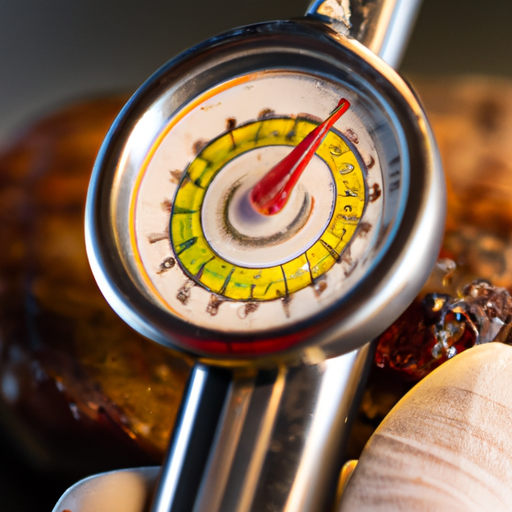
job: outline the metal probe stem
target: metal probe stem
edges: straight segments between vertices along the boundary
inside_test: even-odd
[[[181,417],[170,446],[168,458],[164,464],[151,510],[157,512],[258,512],[268,509],[286,512],[321,512],[331,505],[350,427],[364,384],[370,344],[357,350],[317,364],[259,372],[256,376],[235,374],[230,384],[226,386],[226,372],[207,383],[208,371],[218,371],[197,365],[190,379]],[[209,415],[200,411],[207,402],[211,406]],[[187,470],[185,466],[193,463],[195,468]],[[205,401],[200,392],[210,395]],[[215,384],[217,396],[212,397]],[[225,404],[220,407],[220,395]],[[213,398],[217,400],[215,405],[210,404]],[[195,418],[195,427],[190,426]]]

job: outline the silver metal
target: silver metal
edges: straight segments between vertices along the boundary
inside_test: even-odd
[[[307,15],[326,23],[342,34],[356,39],[395,69],[399,66],[422,0],[371,0],[364,2],[360,0],[314,0],[308,8]]]
[[[92,268],[102,292],[115,310],[133,327],[149,338],[176,349],[190,351],[187,339],[194,338],[199,343],[193,351],[205,362],[235,366],[243,365],[270,366],[284,362],[309,361],[320,350],[323,359],[356,349],[383,331],[411,302],[427,278],[437,257],[445,211],[444,180],[434,141],[423,111],[414,94],[396,73],[356,42],[342,37],[315,23],[299,22],[277,22],[234,31],[216,39],[213,47],[208,42],[171,62],[132,98],[112,127],[100,152],[92,177],[86,210],[86,245]],[[174,112],[194,97],[196,88],[204,89],[255,66],[263,65],[271,67],[303,66],[310,62],[322,75],[342,77],[351,88],[360,91],[360,105],[366,105],[373,124],[380,131],[376,137],[383,159],[390,163],[389,175],[383,176],[386,196],[381,233],[363,276],[354,288],[330,308],[332,314],[297,322],[293,327],[255,332],[250,335],[257,342],[271,339],[275,347],[292,332],[297,339],[294,345],[272,354],[225,357],[208,351],[209,341],[225,343],[238,342],[242,334],[233,331],[223,332],[199,328],[162,309],[144,288],[127,248],[129,244],[127,224],[130,189],[151,142]]]
[[[312,3],[307,16],[327,22],[325,26],[314,21],[278,22],[238,29],[203,44],[176,58],[160,71],[133,97],[112,127],[99,154],[90,187],[86,213],[86,243],[91,265],[102,291],[115,310],[139,332],[164,345],[195,354],[201,362],[234,368],[234,375],[192,508],[193,512],[259,512],[265,510],[288,512],[317,512],[332,505],[343,449],[370,350],[368,343],[402,313],[421,288],[437,257],[445,212],[444,182],[435,143],[422,109],[412,91],[394,71],[373,53],[396,67],[419,3],[415,0],[392,0],[368,1],[332,0]],[[234,343],[240,340],[240,332],[219,332],[189,323],[159,306],[146,290],[128,251],[128,219],[132,186],[149,148],[167,121],[201,92],[241,74],[271,68],[318,73],[319,79],[338,81],[359,94],[357,101],[375,135],[375,143],[387,169],[382,183],[385,200],[379,236],[367,259],[356,263],[366,271],[350,290],[322,312],[290,327],[250,332],[247,342],[280,343],[294,335],[294,343],[272,354],[222,355],[208,349],[208,342]],[[199,397],[205,393],[205,376],[199,365],[195,371],[154,500],[152,512],[177,511],[176,494],[185,463],[185,455],[199,411]]]
[[[200,397],[205,391],[205,385],[207,381],[207,369],[198,365],[194,367],[188,386],[188,392],[183,407],[183,413],[179,419],[175,428],[175,432],[173,441],[169,448],[169,455],[161,470],[157,487],[152,507],[152,512],[169,512],[174,501],[179,481],[179,476],[183,469],[193,426],[200,406]]]
[[[193,511],[198,512],[258,512],[264,510],[295,512],[315,512],[327,509],[332,499],[342,462],[341,458],[353,413],[354,400],[363,382],[363,371],[368,358],[369,344],[355,351],[314,365],[291,368],[281,367],[272,383],[256,383],[254,377],[239,375],[234,378],[227,397],[222,418],[217,429],[216,437]]]

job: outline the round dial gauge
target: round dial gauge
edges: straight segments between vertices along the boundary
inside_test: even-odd
[[[411,299],[436,252],[437,228],[442,219],[442,208],[425,227],[424,236],[411,250],[411,233],[418,229],[435,187],[441,188],[432,143],[421,109],[403,82],[382,63],[359,47],[341,46],[339,37],[304,23],[260,25],[226,35],[186,53],[162,69],[132,99],[112,129],[97,163],[88,205],[88,248],[100,286],[116,310],[138,330],[169,345],[211,357],[255,357],[303,350],[309,340],[338,352],[354,347],[385,326]],[[325,120],[342,99],[347,103],[343,112],[318,140],[298,181],[284,193],[284,205],[271,214],[255,208],[251,198],[256,185],[265,184],[264,177]],[[415,256],[422,268],[400,277],[395,290],[385,283],[400,266],[409,267]],[[374,324],[369,329],[361,317],[362,313]]]
[[[194,109],[184,108],[170,121],[155,142],[141,170],[132,196],[131,229],[132,250],[138,261],[138,270],[157,301],[175,314],[190,322],[220,330],[255,331],[290,324],[316,313],[344,293],[365,269],[364,258],[372,246],[382,215],[382,169],[371,135],[360,119],[369,116],[357,102],[357,93],[341,86],[302,72],[270,71],[244,75],[205,92],[196,98]],[[327,116],[342,95],[349,98],[353,106],[327,134],[295,187],[285,208],[276,215],[261,215],[254,210],[247,199],[249,192],[260,179]]]

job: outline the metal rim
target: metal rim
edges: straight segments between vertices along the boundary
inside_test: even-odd
[[[92,176],[86,208],[86,246],[92,269],[101,290],[115,311],[130,325],[142,334],[168,347],[198,355],[204,360],[229,365],[249,362],[268,365],[278,361],[332,356],[357,348],[374,337],[395,319],[404,310],[420,289],[437,257],[444,219],[444,184],[434,141],[421,107],[408,86],[392,69],[356,42],[344,38],[321,24],[307,21],[265,23],[237,29],[207,41],[172,60],[148,80],[127,104],[111,128],[100,151]],[[401,222],[382,251],[385,255],[374,266],[357,288],[321,314],[290,327],[244,335],[243,346],[245,350],[233,351],[233,347],[241,342],[239,333],[223,333],[198,327],[169,315],[143,296],[140,285],[133,281],[118,252],[115,234],[110,225],[112,220],[111,189],[116,179],[117,161],[135,123],[144,113],[148,105],[157,100],[162,91],[188,73],[192,73],[197,60],[206,59],[214,52],[228,58],[230,53],[241,46],[256,53],[262,42],[293,47],[304,47],[328,59],[343,59],[346,65],[377,88],[396,116],[403,130],[408,150],[408,162],[411,169],[409,194]]]

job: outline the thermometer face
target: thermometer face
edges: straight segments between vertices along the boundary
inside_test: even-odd
[[[154,143],[142,168],[132,198],[131,249],[139,261],[138,269],[148,288],[161,305],[187,321],[219,330],[255,331],[294,323],[316,313],[347,291],[365,270],[364,259],[373,245],[382,215],[382,168],[372,135],[361,119],[368,120],[369,113],[359,101],[355,91],[309,73],[273,70],[240,76],[204,92],[172,118]],[[341,96],[347,97],[353,106],[328,133],[295,188],[284,210],[273,217],[257,214],[247,201],[248,193],[270,168],[284,158],[336,105]]]
[[[321,26],[304,22],[278,22],[239,29],[200,45],[170,62],[144,85],[129,102],[107,136],[93,173],[86,212],[86,241],[93,271],[103,292],[116,311],[138,331],[162,343],[200,355],[224,359],[298,353],[311,343],[333,355],[356,347],[375,336],[403,311],[422,285],[436,257],[444,211],[434,194],[443,189],[433,142],[415,96],[392,70],[364,49]],[[253,206],[251,192],[264,176],[329,117],[333,122],[297,183],[291,188],[284,208],[274,215],[262,215]],[[343,98],[349,107],[334,118],[330,115]]]

